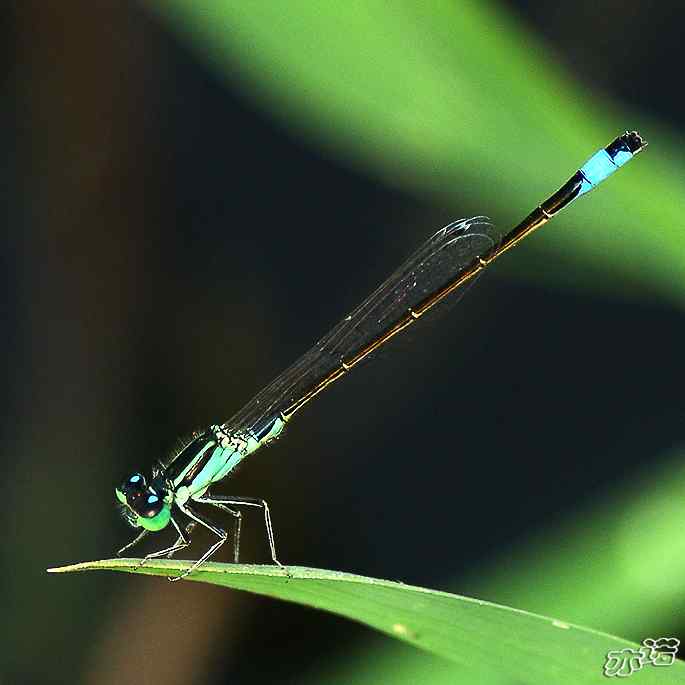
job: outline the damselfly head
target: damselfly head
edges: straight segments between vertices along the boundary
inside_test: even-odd
[[[121,505],[123,515],[129,524],[136,528],[142,527],[150,531],[158,531],[166,527],[169,523],[171,510],[170,503],[166,501],[166,492],[158,487],[148,486],[143,475],[138,472],[124,480],[121,486],[116,488],[116,496]]]

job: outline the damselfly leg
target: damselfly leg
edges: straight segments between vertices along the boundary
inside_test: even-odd
[[[283,568],[286,568],[278,559],[276,553],[274,536],[269,507],[266,501],[260,498],[241,497],[213,495],[196,499],[195,501],[208,504],[222,508],[226,505],[257,507],[263,509],[266,532],[272,560],[275,564]]]

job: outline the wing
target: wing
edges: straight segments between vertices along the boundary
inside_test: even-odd
[[[376,290],[314,346],[273,381],[222,426],[229,432],[237,430],[251,431],[295,402],[329,374],[373,341],[380,338],[413,308],[451,281],[455,280],[481,255],[489,251],[497,241],[494,229],[484,216],[454,221],[438,231],[422,245]],[[460,287],[438,306],[449,306],[460,299],[468,288]]]

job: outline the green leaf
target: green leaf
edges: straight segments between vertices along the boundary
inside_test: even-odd
[[[507,269],[588,290],[658,296],[682,304],[685,300],[685,253],[682,249],[683,180],[685,166],[680,137],[648,115],[621,109],[600,94],[574,81],[553,52],[512,15],[493,2],[437,0],[429,3],[330,0],[248,3],[231,0],[148,0],[158,13],[216,72],[242,87],[244,93],[296,135],[393,186],[436,199],[459,215],[488,214],[502,227],[511,226],[568,178],[589,156],[627,128],[638,128],[652,145],[642,157],[534,239],[527,258],[504,260]],[[555,253],[541,269],[539,248]]]
[[[586,628],[511,608],[448,593],[345,573],[293,566],[286,572],[274,566],[208,563],[186,579],[248,591],[329,611],[360,622],[419,648],[447,658],[469,669],[486,669],[518,681],[543,685],[569,683],[575,685],[599,682],[608,651],[638,647],[631,642]],[[178,575],[190,562],[164,560],[151,561],[142,568],[135,559],[117,559],[82,563],[49,570],[54,573],[94,570],[110,570],[160,576]],[[685,675],[685,664],[678,662],[666,669],[647,666],[640,673],[640,683],[682,682]]]

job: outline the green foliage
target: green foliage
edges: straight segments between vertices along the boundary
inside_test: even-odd
[[[685,518],[685,469],[682,452],[675,453],[630,474],[630,481],[620,477],[614,492],[576,516],[564,516],[564,524],[556,523],[535,539],[497,553],[491,565],[453,583],[459,591],[581,624],[594,626],[639,640],[670,635],[685,610],[685,592],[680,580],[685,572],[685,539],[682,535],[682,522]],[[391,682],[395,685],[412,685],[425,682],[434,685],[469,685],[474,681],[473,672],[417,656],[412,652],[394,647],[386,642],[351,652],[306,683],[374,685],[380,682]],[[490,685],[512,682],[500,677],[483,675],[477,682]],[[643,670],[633,678],[642,678]]]
[[[377,629],[398,639],[451,660],[471,670],[486,665],[490,672],[528,683],[544,685],[551,683],[575,685],[597,682],[607,651],[638,646],[619,638],[523,611],[443,592],[350,574],[300,567],[289,567],[287,574],[279,567],[208,563],[186,579],[244,590],[333,612]],[[152,560],[142,568],[131,558],[83,563],[51,570],[55,573],[103,569],[160,576],[176,575],[187,567],[189,562]],[[647,667],[640,672],[640,683],[680,683],[685,676],[685,663],[679,662],[666,669]]]
[[[638,128],[652,145],[641,158],[617,177],[530,243],[553,252],[552,265],[564,259],[566,268],[539,270],[539,258],[527,248],[529,259],[505,260],[506,268],[578,288],[617,293],[647,293],[681,303],[685,290],[685,252],[681,248],[684,163],[676,137],[643,115],[618,111],[608,101],[573,82],[545,47],[512,18],[488,2],[435,0],[429,3],[348,2],[292,0],[287,3],[245,3],[228,0],[168,0],[150,3],[219,73],[241,81],[245,92],[293,131],[390,184],[432,196],[461,214],[487,213],[505,227],[513,224],[560,184],[594,152],[627,128]],[[612,279],[597,277],[611,268]]]

